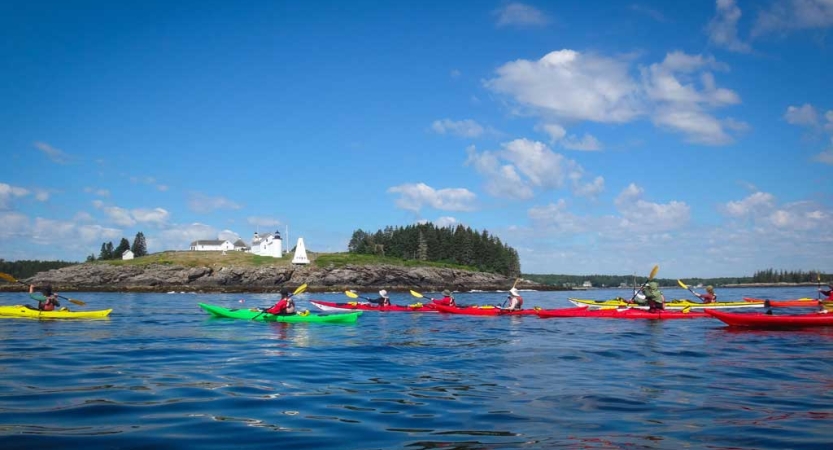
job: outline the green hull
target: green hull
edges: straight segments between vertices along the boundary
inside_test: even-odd
[[[227,318],[273,322],[298,323],[302,322],[325,323],[354,323],[362,312],[358,311],[340,314],[327,314],[323,315],[313,314],[303,315],[299,314],[291,315],[276,315],[263,313],[246,309],[230,309],[214,305],[202,303],[197,303],[201,308],[213,316]]]

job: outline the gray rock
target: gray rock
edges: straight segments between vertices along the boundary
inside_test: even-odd
[[[171,265],[125,266],[97,263],[93,264],[81,264],[40,273],[25,282],[38,285],[50,284],[59,291],[128,291],[145,292],[188,291],[215,292],[273,292],[285,285],[292,287],[307,283],[309,291],[337,291],[349,289],[368,290],[385,289],[394,291],[421,290],[432,292],[447,289],[458,291],[479,290],[508,290],[516,279],[497,274],[442,268],[420,267],[413,268],[387,265],[370,266],[352,265],[322,268],[303,266],[269,267],[186,267]],[[546,289],[547,287],[521,279],[518,288]]]

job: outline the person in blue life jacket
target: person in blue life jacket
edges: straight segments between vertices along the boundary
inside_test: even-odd
[[[60,306],[57,294],[52,291],[51,285],[46,285],[40,288],[40,294],[35,292],[35,286],[30,284],[29,291],[29,297],[38,302],[37,308],[26,305],[32,309],[36,309],[42,311],[53,311]]]

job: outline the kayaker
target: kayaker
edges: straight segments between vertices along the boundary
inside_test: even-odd
[[[523,298],[520,296],[519,291],[515,288],[511,288],[509,292],[510,294],[508,298],[509,304],[506,309],[511,311],[520,310],[522,309],[523,302]]]
[[[663,310],[665,301],[664,294],[659,290],[659,286],[657,282],[651,280],[643,289],[649,308],[648,310],[653,312],[654,311]]]
[[[58,300],[57,294],[53,293],[51,285],[45,285],[40,290],[41,294],[35,294],[35,286],[30,284],[29,294],[32,299],[38,301],[38,307],[36,308],[30,306],[31,309],[37,309],[43,311],[54,311],[56,307],[60,307]]]
[[[269,314],[280,315],[294,315],[296,312],[294,300],[291,297],[289,290],[285,288],[280,290],[281,298],[275,305],[265,311],[265,312]]]
[[[450,306],[456,306],[455,298],[451,295],[451,291],[447,289],[442,291],[443,299],[437,299],[431,298],[432,302],[439,305]]]
[[[692,291],[695,296],[702,300],[703,303],[713,303],[717,301],[717,297],[714,291],[714,287],[710,285],[705,288],[707,293],[703,294],[699,294]]]
[[[832,282],[828,284],[828,290],[824,290],[820,287],[818,290],[820,294],[827,297],[827,298],[822,300],[831,301],[833,301],[833,282]]]
[[[378,292],[379,297],[375,299],[366,299],[371,303],[377,304],[381,307],[391,306],[390,298],[387,291],[383,289]]]

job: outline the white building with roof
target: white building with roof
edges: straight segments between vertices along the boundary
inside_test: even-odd
[[[234,250],[234,244],[227,240],[195,240],[190,245],[190,251],[221,251]]]
[[[270,234],[263,237],[258,234],[258,232],[255,232],[252,241],[250,252],[262,256],[269,256],[277,258],[282,258],[282,241],[279,230],[272,234]]]

